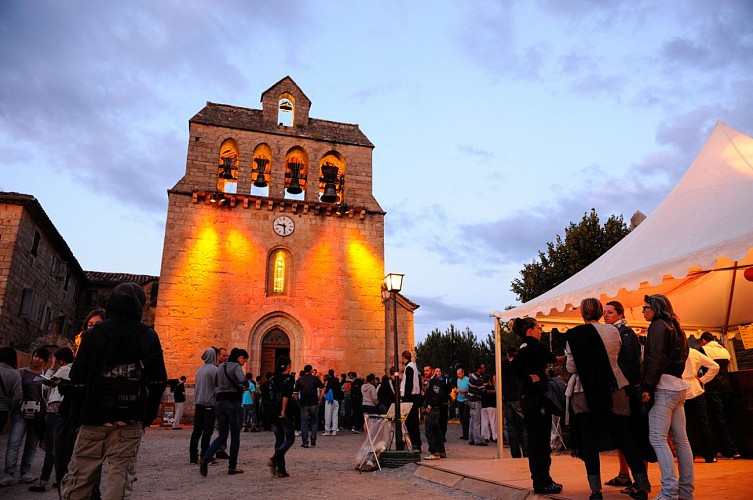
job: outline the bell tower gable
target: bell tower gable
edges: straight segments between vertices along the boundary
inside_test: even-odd
[[[311,101],[293,80],[290,76],[286,76],[261,94],[262,111],[265,124],[274,126],[280,124],[296,127],[307,127],[309,123],[309,112],[311,105]],[[288,125],[282,117],[284,113],[292,113],[292,119]]]

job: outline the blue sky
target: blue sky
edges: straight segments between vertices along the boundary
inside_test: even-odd
[[[0,190],[28,193],[36,196],[85,269],[159,275],[168,190],[184,175],[188,134],[187,121],[209,101],[260,109],[260,93],[289,74],[312,100],[311,117],[358,124],[374,145],[374,194],[386,212],[386,271],[406,273],[403,292],[422,307],[416,311],[416,340],[436,328],[469,327],[482,339],[492,328],[489,312],[516,303],[509,286],[525,263],[593,207],[604,221],[612,213],[628,218],[637,210],[649,214],[691,162],[718,118],[750,136],[753,131],[753,4],[744,0],[663,2],[647,1],[314,1],[69,1],[4,0],[0,6]]]

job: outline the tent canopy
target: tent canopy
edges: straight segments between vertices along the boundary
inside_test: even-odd
[[[502,321],[525,316],[535,317],[549,327],[566,327],[581,323],[579,307],[581,300],[588,297],[597,297],[604,303],[610,300],[619,300],[624,306],[627,319],[631,325],[646,326],[641,310],[646,294],[660,293],[668,296],[687,334],[708,330],[726,333],[727,328],[753,322],[753,283],[743,277],[744,270],[753,265],[753,139],[718,121],[704,147],[677,184],[653,212],[633,231],[593,263],[553,289],[516,308],[491,313]],[[731,337],[736,333],[736,328],[729,331]]]

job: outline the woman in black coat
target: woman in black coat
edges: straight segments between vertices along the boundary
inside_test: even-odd
[[[513,371],[522,384],[521,404],[528,435],[528,460],[535,494],[559,494],[562,490],[563,486],[552,479],[550,475],[551,459],[551,448],[550,441],[552,417],[544,411],[544,395],[548,381],[547,372],[548,365],[556,362],[555,356],[540,341],[542,328],[534,318],[516,318],[513,322],[513,331],[522,338],[522,342],[517,355],[512,362]]]

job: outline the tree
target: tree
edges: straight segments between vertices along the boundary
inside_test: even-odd
[[[486,364],[488,372],[493,371],[494,363],[494,350],[493,335],[491,335],[491,350],[489,350],[489,339],[484,343],[480,343],[474,333],[467,327],[462,331],[457,330],[452,323],[449,328],[443,333],[436,327],[423,342],[418,343],[416,347],[416,362],[420,369],[427,364],[440,368],[445,372],[451,372],[450,375],[454,375],[454,371],[458,368],[463,368],[467,371],[474,369],[476,363],[481,362]]]
[[[548,291],[566,280],[587,266],[603,254],[630,232],[622,216],[611,215],[602,228],[596,210],[592,208],[591,213],[586,213],[578,224],[572,223],[566,228],[564,240],[557,234],[555,242],[548,242],[546,252],[538,251],[538,260],[525,265],[520,272],[521,277],[514,280],[510,288],[521,302],[526,302]]]

